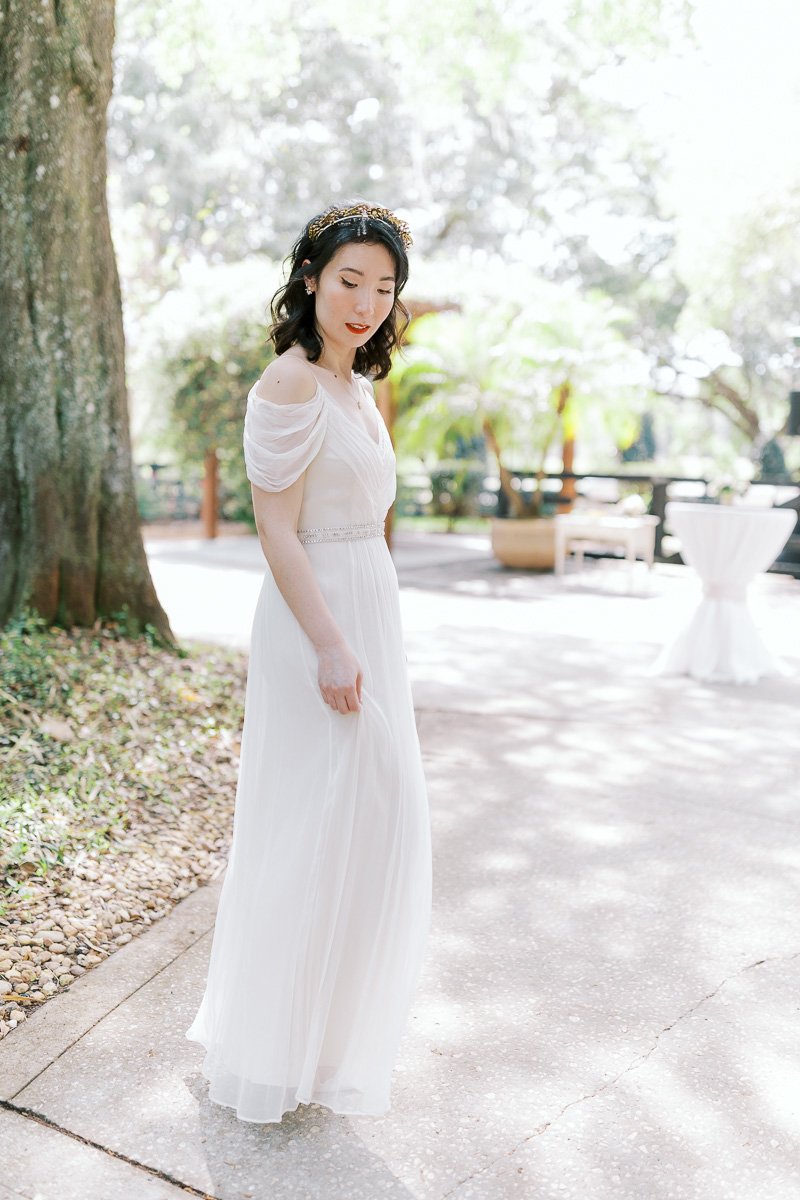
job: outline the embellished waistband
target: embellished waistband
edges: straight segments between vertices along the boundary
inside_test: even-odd
[[[297,530],[297,537],[302,544],[336,541],[347,541],[384,536],[384,521],[373,522],[333,527],[322,527]]]

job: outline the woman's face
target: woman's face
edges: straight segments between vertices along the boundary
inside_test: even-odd
[[[310,281],[316,292],[315,309],[317,325],[325,343],[355,349],[365,344],[390,314],[394,304],[395,265],[391,253],[384,245],[350,242],[339,248],[316,280]]]

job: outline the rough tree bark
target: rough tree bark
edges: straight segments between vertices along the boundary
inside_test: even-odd
[[[106,111],[111,92],[115,0],[0,0],[0,517],[0,626],[27,604],[55,624],[85,626],[126,609],[131,632],[150,623],[165,641],[174,641],[150,577],[139,528],[131,458],[120,287],[110,230],[106,193]]]

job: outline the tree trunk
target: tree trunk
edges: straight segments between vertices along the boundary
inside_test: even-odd
[[[576,481],[572,479],[563,479],[561,486],[561,492],[556,507],[558,513],[571,512],[576,496]],[[563,442],[562,455],[562,473],[567,474],[572,474],[574,467],[575,441],[574,437],[565,437]]]
[[[202,487],[201,516],[203,527],[203,536],[207,539],[216,539],[218,531],[218,458],[216,449],[210,449],[206,451],[204,462],[204,473]]]
[[[26,605],[62,626],[88,625],[126,609],[131,633],[149,623],[166,642],[175,641],[152,585],[140,533],[132,468],[125,376],[121,298],[106,201],[106,111],[112,87],[114,0],[0,0],[0,431],[0,626]]]
[[[482,430],[487,444],[497,463],[501,489],[506,497],[512,517],[520,518],[539,514],[526,506],[524,499],[513,486],[511,473],[505,466],[502,460],[500,448],[492,425],[488,418],[484,417],[482,423]]]

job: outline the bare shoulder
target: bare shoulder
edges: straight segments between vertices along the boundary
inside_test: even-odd
[[[273,403],[284,404],[304,403],[313,399],[317,390],[317,380],[308,365],[296,354],[286,352],[269,362],[256,386],[256,395]]]

